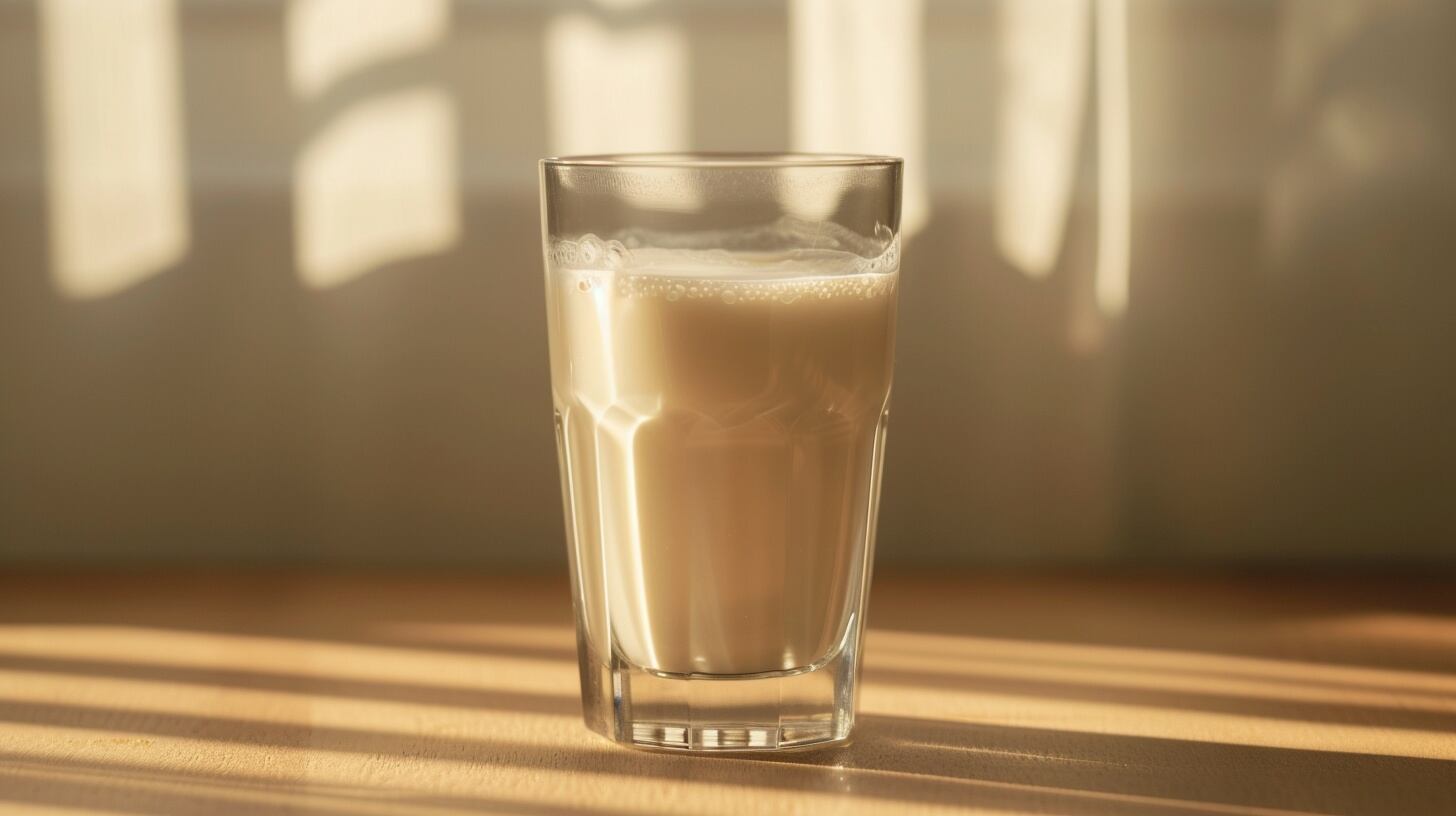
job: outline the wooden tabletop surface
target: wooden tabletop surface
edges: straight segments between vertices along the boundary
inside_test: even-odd
[[[878,576],[874,587],[859,724],[851,746],[769,759],[672,756],[622,749],[589,733],[579,721],[568,585],[560,576],[259,574],[10,574],[0,577],[0,813],[250,814],[839,813],[963,812],[1129,814],[1456,814],[1456,585],[1450,573],[1403,576],[980,573]]]

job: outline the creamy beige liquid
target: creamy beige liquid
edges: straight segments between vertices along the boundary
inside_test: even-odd
[[[740,674],[801,669],[833,656],[847,631],[849,594],[858,593],[873,531],[885,409],[890,388],[898,269],[893,252],[871,264],[851,254],[825,251],[780,256],[638,249],[586,267],[580,260],[551,263],[547,276],[553,386],[573,563],[585,628],[593,650],[660,673]]]

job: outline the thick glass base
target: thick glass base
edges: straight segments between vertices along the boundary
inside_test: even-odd
[[[855,663],[849,647],[824,663],[798,671],[743,675],[665,675],[611,661],[594,661],[586,650],[581,656],[584,717],[588,727],[617,742],[640,748],[697,752],[736,752],[799,749],[836,743],[848,739],[854,718]]]

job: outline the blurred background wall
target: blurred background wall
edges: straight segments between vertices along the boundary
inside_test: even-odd
[[[881,563],[1456,560],[1456,4],[1435,0],[293,0],[0,0],[0,563],[556,564],[565,560],[547,381],[535,160],[554,153],[665,149],[830,149],[901,153],[909,163],[899,363],[880,532]]]

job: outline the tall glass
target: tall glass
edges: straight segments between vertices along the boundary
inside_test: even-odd
[[[561,158],[542,161],[543,225],[552,387],[576,615],[584,715],[589,727],[625,745],[697,751],[776,750],[844,740],[853,725],[860,646],[873,549],[894,346],[902,161],[888,157],[779,154],[680,154]]]

